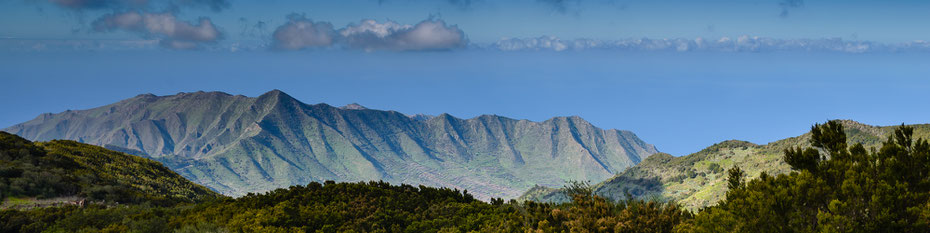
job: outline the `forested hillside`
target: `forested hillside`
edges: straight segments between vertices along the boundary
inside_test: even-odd
[[[729,169],[726,184],[728,190],[724,198],[718,205],[702,210],[695,218],[678,227],[683,232],[924,232],[930,231],[930,143],[924,138],[916,137],[915,128],[908,126],[896,127],[888,138],[878,148],[868,149],[861,143],[848,144],[852,141],[844,130],[844,125],[837,121],[832,121],[822,125],[817,125],[812,128],[808,147],[795,146],[784,150],[784,161],[791,167],[792,173],[774,175],[763,171],[757,178],[748,181],[744,180],[745,172],[738,166]]]
[[[467,192],[443,188],[415,187],[408,185],[396,186],[381,182],[355,183],[315,183],[276,190],[264,194],[248,195],[235,199],[212,201],[194,205],[183,204],[172,207],[137,205],[125,205],[114,207],[91,205],[84,207],[71,206],[26,210],[0,210],[0,231],[5,232],[266,232],[575,232],[670,232],[677,225],[691,218],[691,214],[674,205],[642,201],[611,202],[592,195],[589,189],[579,186],[574,202],[557,205],[550,204],[506,202],[497,198],[488,203],[476,200]]]
[[[789,164],[784,161],[784,150],[798,146],[809,147],[812,134],[808,133],[803,135],[777,141],[764,145],[758,145],[745,141],[731,140],[718,143],[693,154],[677,157],[661,153],[651,156],[635,166],[605,181],[593,185],[598,195],[614,199],[622,199],[628,195],[636,198],[655,199],[681,203],[686,208],[694,210],[715,204],[726,196],[726,169],[736,166],[740,167],[750,179],[758,177],[764,172],[770,175],[785,174],[791,171]],[[887,138],[892,135],[897,126],[887,126],[883,127],[871,126],[848,120],[839,120],[838,123],[843,125],[850,144],[862,143],[865,148],[880,148]],[[569,200],[558,188],[535,187],[524,194],[520,199],[547,202]],[[912,125],[915,137],[930,137],[930,125]]]

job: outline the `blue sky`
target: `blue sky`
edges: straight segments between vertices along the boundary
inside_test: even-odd
[[[701,1],[679,0],[654,1],[640,0],[526,0],[504,1],[470,0],[468,5],[451,3],[467,1],[379,0],[305,1],[301,0],[244,1],[222,0],[230,5],[218,12],[205,7],[178,7],[177,14],[180,19],[189,21],[208,16],[227,36],[225,43],[256,38],[242,35],[246,25],[264,22],[270,31],[286,21],[285,16],[292,13],[303,13],[313,20],[326,21],[340,27],[365,19],[391,20],[407,24],[414,24],[431,16],[436,16],[463,29],[472,42],[491,43],[506,37],[534,37],[546,35],[568,39],[583,38],[606,39],[650,37],[655,38],[734,37],[745,35],[787,39],[802,38],[838,38],[884,42],[904,42],[930,37],[930,30],[920,30],[930,18],[930,2],[914,0],[883,1],[879,0],[820,1],[784,0],[713,0]],[[64,0],[39,1],[8,0],[0,2],[0,36],[20,38],[64,39],[74,38],[119,39],[137,38],[125,33],[93,33],[88,24],[96,18],[114,10],[109,8],[74,9],[51,3]],[[145,8],[151,11],[163,11],[169,7],[154,6]],[[551,2],[561,2],[565,10],[561,11]],[[126,1],[130,0],[89,0],[89,2]],[[782,6],[787,2],[797,2],[796,6]]]
[[[579,115],[600,127],[631,130],[663,151],[682,156],[723,140],[738,139],[764,143],[806,132],[811,124],[837,118],[857,120],[869,124],[929,123],[930,47],[930,30],[924,30],[930,19],[930,1],[623,1],[619,0],[513,1],[441,1],[395,0],[299,1],[149,0],[137,5],[118,0],[75,1],[71,0],[36,1],[0,0],[0,118],[0,128],[31,119],[41,113],[96,107],[144,93],[164,95],[190,91],[211,90],[254,96],[278,88],[305,102],[341,105],[356,102],[371,108],[430,114],[448,113],[463,118],[492,114],[540,121],[555,116]]]

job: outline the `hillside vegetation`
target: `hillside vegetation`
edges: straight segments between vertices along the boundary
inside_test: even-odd
[[[155,161],[76,142],[59,140],[40,143],[34,143],[12,134],[0,131],[0,200],[17,204],[28,206],[31,200],[40,200],[67,197],[71,200],[81,199],[90,202],[115,203],[147,203],[159,205],[172,205],[176,203],[191,203],[202,200],[220,197],[215,192],[187,180]]]
[[[836,121],[812,127],[810,138],[811,147],[798,146],[784,150],[784,160],[793,171],[788,174],[771,175],[764,171],[755,179],[744,181],[744,172],[737,166],[728,171],[725,197],[718,205],[702,210],[695,218],[677,227],[684,232],[927,232],[930,228],[930,144],[926,139],[915,137],[915,128],[906,126],[896,127],[888,138],[878,148],[868,149],[861,143],[850,144],[843,125]]]
[[[69,206],[41,209],[0,211],[0,232],[279,232],[588,232],[669,232],[682,222],[691,218],[691,214],[675,205],[642,201],[611,202],[587,192],[579,192],[574,202],[557,205],[550,204],[506,202],[497,198],[488,203],[479,201],[465,192],[445,188],[415,187],[408,185],[395,186],[382,182],[355,183],[313,182],[306,186],[293,186],[287,189],[278,189],[264,194],[248,195],[234,199],[205,202],[197,205],[185,204],[172,207],[129,205],[110,207],[95,205],[84,207]]]
[[[662,153],[651,156],[635,166],[614,177],[593,185],[597,194],[604,197],[617,200],[629,197],[661,200],[679,203],[686,208],[694,210],[715,204],[726,196],[726,170],[735,166],[741,167],[749,179],[758,177],[764,172],[770,175],[786,174],[791,171],[790,167],[784,160],[784,150],[798,146],[810,147],[811,133],[777,141],[764,145],[757,145],[749,142],[733,140],[721,142],[690,155],[677,157]],[[850,144],[862,143],[865,148],[880,148],[886,139],[893,134],[897,126],[878,127],[847,120],[835,121],[843,125]],[[559,188],[533,187],[518,199],[542,202],[563,202],[568,200]],[[930,125],[912,125],[915,137],[930,137]]]
[[[421,115],[409,116],[397,112],[368,109],[356,104],[340,108],[324,104],[305,104],[280,91],[275,90],[254,98],[217,92],[182,93],[168,96],[142,95],[97,108],[42,115],[32,120],[3,130],[37,141],[68,139],[144,156],[160,161],[187,178],[224,194],[233,196],[328,180],[343,182],[382,180],[389,182],[466,189],[482,201],[495,197],[514,198],[534,185],[561,186],[568,180],[604,180],[636,164],[656,151],[655,147],[642,141],[633,132],[601,129],[578,117],[557,117],[541,122],[486,115],[462,120],[447,114],[431,117]]]
[[[787,174],[771,175],[764,171],[750,180],[739,164],[725,170],[725,197],[714,205],[691,212],[677,204],[653,200],[631,199],[612,200],[595,194],[595,187],[575,181],[561,189],[570,201],[561,204],[511,201],[495,198],[487,202],[479,201],[466,191],[406,185],[391,185],[385,182],[338,183],[334,182],[313,183],[235,198],[207,199],[189,203],[179,202],[173,205],[138,204],[70,206],[44,208],[0,210],[0,232],[631,232],[695,233],[712,232],[925,232],[930,228],[930,143],[918,137],[915,128],[907,126],[896,127],[879,148],[869,150],[859,143],[848,145],[854,138],[841,122],[831,121],[826,124],[814,126],[807,140],[810,146],[795,146],[782,151],[782,157],[791,170]],[[750,146],[742,142],[728,142],[727,147]]]

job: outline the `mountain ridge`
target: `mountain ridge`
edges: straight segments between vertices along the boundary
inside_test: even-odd
[[[534,184],[559,185],[568,180],[600,180],[608,178],[658,151],[629,131],[598,128],[577,116],[555,117],[539,122],[485,114],[467,119],[457,118],[447,113],[430,117],[357,107],[335,107],[324,103],[306,104],[279,90],[272,90],[255,98],[218,92],[194,92],[163,96],[143,94],[105,106],[84,110],[71,110],[56,114],[43,114],[32,120],[3,129],[32,140],[70,139],[130,152],[161,161],[189,179],[233,196],[324,180],[349,181],[377,180],[467,189],[481,199],[496,197],[513,198]]]

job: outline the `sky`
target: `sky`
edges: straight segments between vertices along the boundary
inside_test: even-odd
[[[600,127],[630,130],[660,150],[680,157],[724,140],[739,139],[761,144],[805,133],[813,123],[834,119],[851,119],[874,125],[929,123],[930,54],[929,1],[846,1],[758,0],[724,1],[523,0],[511,1],[465,0],[427,1],[423,0],[263,1],[199,0],[0,0],[0,128],[27,121],[42,113],[98,107],[143,93],[164,95],[203,90],[255,96],[277,88],[306,103],[326,103],[338,106],[356,102],[370,108],[437,115],[445,112],[464,119],[486,114],[541,121],[556,116],[580,116]]]

